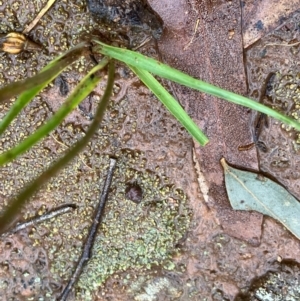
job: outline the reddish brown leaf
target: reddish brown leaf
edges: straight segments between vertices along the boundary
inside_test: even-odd
[[[247,48],[248,47],[274,29],[282,24],[284,20],[288,19],[294,11],[298,10],[300,6],[300,0],[279,0],[265,1],[251,0],[249,1],[243,1],[243,37],[244,47]]]
[[[183,0],[177,8],[182,12],[172,15],[172,10],[162,8],[153,1],[150,2],[171,28],[162,38],[159,46],[164,59],[169,64],[189,74],[240,94],[246,94],[246,84],[243,61],[243,51],[241,34],[239,2],[232,2],[216,1],[213,6],[210,1],[190,1],[190,5]],[[257,169],[257,159],[255,150],[244,152],[239,152],[238,147],[249,143],[252,139],[249,126],[249,122],[251,115],[248,110],[204,94],[199,93],[180,86],[173,86],[177,96],[191,116],[206,133],[211,141],[204,149],[196,145],[196,157],[208,186],[208,198],[209,206],[217,211],[217,215],[225,231],[229,234],[256,244],[261,234],[261,214],[234,212],[230,207],[225,190],[222,170],[219,161],[222,156],[226,156],[230,161],[236,164]],[[185,16],[185,19],[177,20],[178,15]]]

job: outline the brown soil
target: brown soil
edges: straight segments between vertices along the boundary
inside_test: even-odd
[[[246,168],[261,169],[277,178],[295,194],[299,194],[298,183],[298,134],[283,129],[272,121],[269,128],[264,129],[260,137],[267,147],[267,153],[258,152],[259,164],[256,151],[238,152],[237,147],[251,142],[254,116],[249,111],[176,85],[163,82],[210,138],[210,142],[204,149],[194,143],[187,133],[145,87],[123,66],[119,64],[113,99],[99,131],[84,152],[39,192],[20,214],[20,221],[62,204],[73,203],[79,207],[74,214],[63,215],[54,220],[1,239],[0,274],[0,295],[3,300],[55,300],[71,275],[86,235],[105,175],[109,155],[117,155],[119,163],[102,226],[94,250],[94,256],[69,300],[260,300],[262,292],[256,293],[256,288],[265,287],[267,292],[271,290],[265,283],[278,281],[285,276],[284,292],[276,291],[272,296],[278,296],[299,284],[299,242],[279,223],[255,213],[237,213],[232,211],[227,200],[219,161],[223,155],[232,163]],[[270,34],[246,51],[246,65],[244,67],[239,5],[232,2],[218,1],[213,5],[209,2],[192,0],[150,0],[150,4],[164,21],[164,32],[158,44],[153,41],[140,50],[144,53],[162,59],[171,65],[192,75],[246,96],[248,81],[250,97],[261,100],[261,92],[270,71],[281,74],[271,85],[274,90],[269,91],[268,100],[281,105],[288,96],[271,92],[298,81],[299,46],[292,48],[267,48],[266,44],[299,39],[299,17],[296,15],[276,32]],[[58,53],[77,43],[83,32],[91,33],[97,30],[97,24],[91,20],[83,1],[58,1],[29,36],[44,46],[43,53],[24,53],[19,56],[5,55],[0,61],[1,84],[31,76]],[[1,208],[5,207],[5,202],[84,134],[105,86],[105,80],[79,110],[75,110],[61,126],[39,144],[16,161],[1,169]],[[27,107],[0,140],[1,151],[7,149],[31,133],[53,113],[65,98],[59,83],[48,88]],[[1,32],[20,31],[33,17],[40,8],[34,1],[4,3],[0,1]],[[92,64],[89,59],[83,59],[63,74],[70,91]],[[143,189],[143,200],[139,205],[125,198],[127,184],[135,182]],[[8,110],[9,104],[1,105],[1,117]],[[300,300],[299,291],[295,291],[295,300]],[[291,87],[293,95],[297,98],[299,93]]]

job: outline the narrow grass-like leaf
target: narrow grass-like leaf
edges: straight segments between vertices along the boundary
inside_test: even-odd
[[[221,161],[225,175],[226,190],[232,207],[236,210],[254,210],[274,218],[284,225],[288,229],[300,240],[300,203],[286,190],[280,185],[265,177],[260,177],[255,173],[243,171],[230,167],[223,158]]]
[[[300,130],[300,123],[291,118],[272,109],[262,104],[248,98],[220,88],[200,80],[194,78],[188,75],[165,64],[159,62],[153,59],[136,52],[121,48],[110,46],[98,41],[94,41],[100,45],[96,45],[93,50],[121,61],[131,66],[146,70],[154,74],[202,92],[224,99],[228,101],[266,114],[284,123],[293,127],[298,130]]]
[[[47,82],[50,78],[54,78],[68,66],[78,59],[87,49],[88,43],[82,43],[63,54],[59,56],[51,62],[45,67],[39,73],[32,77],[18,82],[14,82],[0,89],[0,102],[7,100],[25,91],[27,91],[44,83]]]
[[[115,71],[114,67],[114,63],[112,60],[109,64],[109,69],[108,80],[106,88],[104,94],[98,107],[92,123],[89,128],[84,137],[80,140],[62,157],[54,163],[45,171],[28,185],[17,197],[8,201],[8,206],[0,217],[0,233],[5,232],[7,228],[14,220],[20,209],[26,202],[35,193],[52,177],[56,175],[58,171],[71,161],[87,144],[97,130],[101,122],[108,103],[112,93],[114,81],[114,75]]]
[[[9,125],[24,107],[24,106],[32,100],[46,85],[52,81],[54,77],[51,77],[51,79],[43,84],[40,85],[36,87],[34,87],[22,93],[14,103],[10,109],[0,122],[0,135],[4,134],[3,133]]]
[[[95,74],[108,63],[108,58],[105,58],[85,76],[65,102],[57,112],[42,126],[38,129],[31,135],[15,147],[11,149],[0,155],[0,166],[9,162],[13,160],[18,156],[26,151],[34,145],[40,140],[48,134],[59,125],[66,116],[90,93],[91,93],[100,80],[101,78]]]
[[[167,108],[180,123],[182,124],[195,140],[197,140],[200,145],[204,146],[208,141],[208,139],[188,115],[180,105],[166,90],[148,71],[138,68],[131,66],[129,66],[132,70],[142,81],[156,96]]]
[[[43,75],[44,82],[27,90],[21,94],[18,98],[13,104],[9,111],[0,122],[0,135],[2,134],[12,121],[27,104],[44,88],[55,78],[67,67],[79,58],[82,54],[86,44],[82,44],[67,52],[61,55],[53,60],[48,65],[44,67],[38,75],[41,75],[44,71],[50,77],[46,78]],[[33,78],[27,79],[32,81],[32,83],[36,83],[35,77],[31,77]],[[52,70],[50,75],[47,70]],[[76,51],[73,50],[76,48]],[[1,94],[1,88],[0,91]]]

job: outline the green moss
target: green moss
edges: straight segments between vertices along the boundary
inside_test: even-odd
[[[96,238],[91,260],[87,264],[76,288],[77,300],[93,300],[93,293],[110,275],[121,271],[141,269],[150,269],[152,265],[161,265],[166,269],[172,270],[173,266],[172,257],[176,243],[185,235],[190,222],[190,213],[187,207],[187,199],[183,191],[170,184],[167,179],[149,170],[144,170],[145,156],[142,152],[123,149],[115,153],[118,158],[118,163],[99,233]],[[31,231],[29,235],[35,246],[43,247],[47,251],[50,264],[50,278],[55,283],[66,283],[70,277],[77,261],[80,256],[83,244],[87,235],[103,183],[108,165],[108,155],[95,156],[94,152],[95,168],[101,167],[99,178],[95,172],[86,173],[77,184],[79,193],[69,190],[70,195],[76,196],[79,207],[74,213],[57,217],[38,226],[36,231]],[[81,168],[82,163],[78,157],[72,166],[67,167],[64,171],[49,183],[41,195],[45,196],[45,191],[49,191],[52,202],[67,201],[59,199],[60,193],[56,195],[55,190],[63,185],[67,192],[69,187],[74,190],[74,170]],[[143,191],[143,199],[141,203],[137,204],[125,198],[125,191],[126,183],[135,181],[140,185]],[[35,213],[31,209],[25,213],[29,216]],[[101,183],[99,188],[99,179]]]
[[[291,70],[282,74],[277,72],[273,82],[271,84],[271,89],[267,90],[267,95],[263,97],[263,102],[268,105],[277,110],[281,111],[289,116],[293,117],[296,121],[300,119],[300,89],[298,85],[299,77],[299,73]],[[281,123],[281,129],[286,132],[289,133],[293,131],[292,127]],[[300,134],[296,132],[295,139],[295,143],[300,145]]]
[[[167,185],[159,180],[156,175],[148,171],[143,173],[130,167],[132,163],[139,159],[133,154],[126,152],[119,158],[119,163],[114,180],[115,183],[106,208],[106,213],[100,228],[100,232],[96,239],[93,251],[93,256],[80,279],[78,286],[78,298],[86,298],[90,291],[96,288],[106,280],[108,276],[118,271],[124,271],[128,269],[145,268],[150,268],[152,264],[159,264],[170,257],[175,244],[185,233],[189,224],[189,214],[186,208],[186,196],[182,193],[175,197],[173,189],[166,193],[161,193]],[[138,205],[124,198],[125,183],[129,181],[137,181],[144,191],[143,201]],[[170,260],[168,266],[172,265]]]
[[[91,260],[83,273],[76,290],[78,300],[92,300],[93,291],[112,274],[121,271],[150,268],[154,265],[162,264],[166,269],[173,269],[172,253],[178,240],[183,237],[189,225],[190,218],[185,194],[165,177],[166,167],[162,165],[161,158],[153,165],[149,164],[147,154],[137,150],[137,146],[130,139],[134,136],[143,137],[145,127],[150,122],[146,120],[143,128],[140,123],[144,120],[139,110],[149,102],[152,114],[159,120],[164,117],[166,127],[175,133],[169,135],[182,142],[182,133],[172,125],[174,120],[169,121],[163,108],[153,110],[153,96],[142,91],[138,97],[141,108],[133,107],[128,95],[116,101],[111,102],[100,129],[86,149],[41,190],[22,211],[20,219],[27,219],[39,213],[67,203],[77,204],[78,208],[73,212],[38,225],[24,234],[24,247],[28,252],[21,252],[32,277],[39,275],[40,269],[39,261],[33,263],[31,259],[39,248],[46,257],[45,267],[42,271],[41,286],[31,291],[34,299],[47,296],[45,300],[54,300],[59,291],[55,289],[65,285],[69,279],[82,250],[106,174],[109,153],[118,157],[118,167],[116,171],[100,231],[96,239]],[[97,27],[85,12],[85,1],[62,2],[57,1],[52,9],[40,20],[38,30],[34,29],[30,36],[33,40],[42,44],[46,50],[41,53],[29,53],[18,56],[3,55],[0,66],[0,85],[30,76],[40,69],[58,53],[75,44],[80,40],[80,34],[90,32]],[[71,122],[66,122],[40,143],[15,161],[5,166],[1,178],[3,199],[7,200],[54,161],[71,145],[84,135],[86,125],[75,125]],[[49,95],[57,93],[57,87],[51,85],[23,111],[0,139],[0,148],[4,151],[29,135],[53,113],[53,109],[48,102]],[[81,75],[77,72],[86,72],[92,63],[83,58],[74,64],[64,73],[69,80],[71,86],[78,82]],[[143,201],[138,205],[125,199],[125,183],[137,181],[143,190]],[[21,31],[14,27],[17,22],[13,16],[18,15],[8,3],[2,8],[3,16],[10,16],[0,27],[0,32]],[[31,5],[20,25],[28,24],[38,12],[37,2],[20,2],[20,10],[24,10],[24,5]],[[12,272],[0,280],[0,286],[4,287],[6,279],[21,281],[25,277],[19,273],[14,276]],[[149,131],[148,136],[138,140],[143,146],[157,132],[157,128],[153,127],[153,133]],[[99,102],[104,81],[100,86],[92,100],[94,107]],[[121,90],[122,84],[126,86],[125,79],[121,78],[114,89],[116,94]],[[9,103],[0,105],[0,118],[9,108]],[[8,258],[9,271],[13,271],[14,259]],[[5,295],[9,296],[10,292],[3,290]],[[5,201],[0,204],[1,208],[6,205]],[[130,81],[131,74],[126,75]]]

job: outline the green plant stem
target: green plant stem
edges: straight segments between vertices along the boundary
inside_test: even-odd
[[[105,92],[97,109],[94,119],[87,132],[85,136],[74,145],[64,156],[59,159],[54,163],[44,172],[34,180],[14,199],[8,200],[8,206],[0,218],[0,233],[3,233],[9,225],[15,218],[20,209],[30,197],[40,189],[51,177],[55,176],[58,171],[72,160],[88,143],[97,130],[101,122],[108,103],[112,93],[114,81],[114,76],[115,70],[113,61],[110,61],[109,66],[108,81]]]
[[[67,115],[89,94],[90,94],[98,83],[102,77],[97,76],[96,73],[105,66],[106,66],[108,62],[108,58],[106,57],[86,75],[61,107],[54,115],[54,116],[47,121],[47,123],[42,126],[27,138],[23,141],[13,148],[0,155],[0,166],[9,162],[15,159],[15,158],[29,149],[58,126]]]
[[[0,122],[0,135],[2,134],[12,121],[27,104],[43,89],[68,66],[78,59],[80,55],[82,55],[85,48],[85,44],[81,44],[75,49],[70,50],[64,54],[63,54],[52,61],[46,66],[44,67],[38,75],[41,76],[43,73],[43,77],[45,80],[41,85],[35,86],[30,89],[28,89],[20,95],[17,99],[13,104],[9,111]],[[28,79],[36,84],[35,77]],[[48,79],[44,77],[45,74],[49,76]],[[48,74],[49,70],[52,71]]]
[[[200,80],[194,78],[184,73],[169,66],[147,57],[139,53],[125,49],[110,46],[98,41],[94,41],[100,45],[94,46],[94,51],[121,61],[131,66],[146,70],[154,74],[202,92],[224,99],[228,101],[266,114],[286,124],[291,126],[300,131],[300,123],[289,117],[276,111],[271,108],[248,98],[220,88]]]
[[[142,69],[131,66],[129,66],[132,70],[143,82],[156,96],[179,121],[193,137],[197,140],[199,144],[203,146],[208,143],[208,139],[201,131],[180,105],[167,91],[149,72]]]
[[[4,134],[3,133],[7,128],[13,120],[25,106],[27,104],[45,87],[48,83],[52,81],[54,77],[53,78],[52,76],[50,81],[46,83],[30,89],[30,90],[23,92],[13,104],[9,111],[3,118],[0,122],[0,135]]]
[[[18,82],[14,82],[0,89],[0,103],[13,97],[25,91],[27,91],[40,85],[46,82],[51,78],[54,78],[68,66],[75,61],[87,51],[88,43],[81,43],[64,54],[59,56],[51,62],[43,69],[39,73],[32,77]]]

